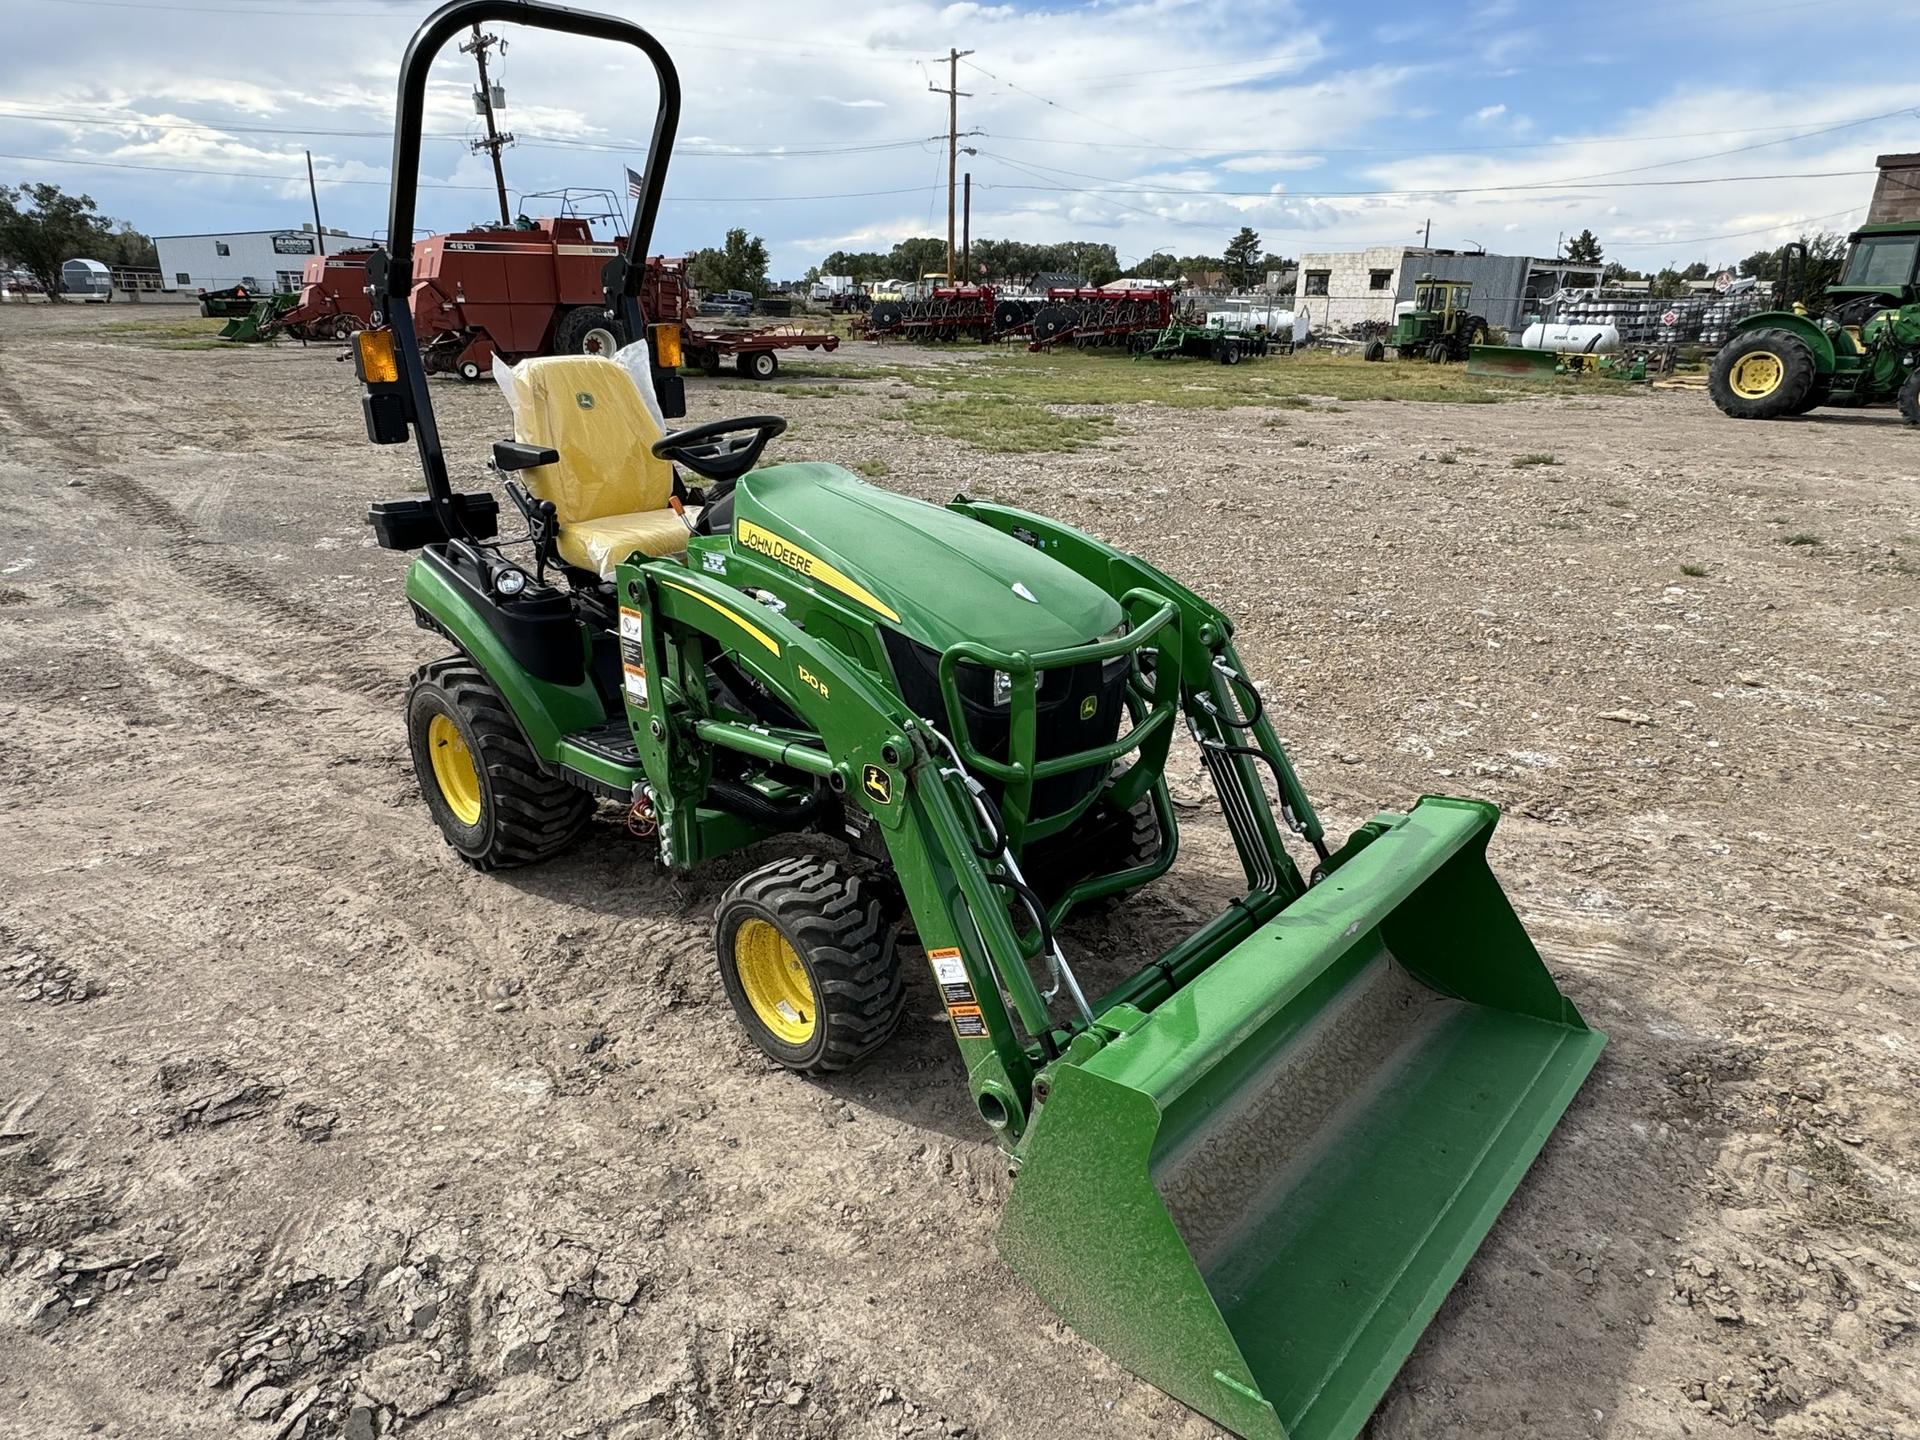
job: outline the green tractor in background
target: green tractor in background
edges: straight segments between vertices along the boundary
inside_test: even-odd
[[[1808,314],[1804,302],[1807,255],[1804,245],[1791,243],[1783,253],[1781,302],[1789,308],[1751,315],[1738,323],[1730,340],[1716,355],[1709,374],[1709,389],[1718,408],[1738,419],[1773,419],[1803,414],[1819,406],[1866,406],[1896,403],[1907,422],[1920,425],[1920,222],[1908,221],[1865,226],[1850,237],[1850,248],[1838,282],[1827,288],[1828,312],[1817,319]]]
[[[1389,344],[1401,359],[1425,358],[1430,364],[1464,361],[1473,346],[1485,343],[1490,329],[1484,317],[1471,312],[1472,282],[1438,279],[1426,273],[1417,281],[1412,308],[1399,312],[1391,339],[1373,341],[1364,352],[1368,361],[1384,361]]]
[[[479,871],[550,860],[583,838],[624,847],[633,831],[668,873],[777,840],[717,904],[717,982],[754,1045],[797,1076],[847,1069],[878,1053],[909,1010],[909,969],[938,1001],[972,1104],[1016,1175],[999,1236],[1006,1262],[1091,1343],[1227,1428],[1258,1440],[1353,1440],[1585,1080],[1606,1041],[1559,990],[1487,863],[1496,805],[1427,795],[1405,810],[1361,817],[1344,839],[1324,829],[1236,649],[1231,618],[1147,561],[1046,516],[965,496],[938,506],[872,486],[835,464],[758,462],[785,420],[746,415],[662,433],[662,418],[685,414],[677,324],[647,325],[638,301],[680,111],[680,82],[664,48],[632,22],[523,0],[454,0],[423,22],[401,64],[387,249],[368,259],[375,322],[354,344],[369,439],[417,446],[426,494],[376,504],[368,517],[383,548],[414,553],[404,589],[416,622],[441,643],[408,687],[404,721],[425,806],[455,854]],[[481,21],[620,41],[651,61],[660,97],[628,243],[604,268],[604,306],[638,342],[614,356],[536,357],[510,374],[515,438],[494,443],[494,471],[525,532],[497,539],[498,492],[453,490],[408,302],[427,77],[439,50]],[[1165,876],[1181,840],[1165,772],[1177,734],[1205,769],[1245,882],[1224,909],[1156,953],[1074,944],[1071,917]],[[591,823],[605,801],[625,826]]]

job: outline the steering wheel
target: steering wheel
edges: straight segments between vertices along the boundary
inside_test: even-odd
[[[716,420],[669,433],[651,444],[652,455],[678,463],[706,479],[730,485],[753,467],[769,442],[787,430],[787,420],[778,416],[762,415]]]

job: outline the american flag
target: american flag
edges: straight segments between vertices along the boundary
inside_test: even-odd
[[[637,199],[641,197],[644,187],[644,181],[642,176],[630,167],[626,167],[627,194],[631,198]]]

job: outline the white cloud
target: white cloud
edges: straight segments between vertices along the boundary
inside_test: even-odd
[[[1307,154],[1264,154],[1234,157],[1219,162],[1218,168],[1232,172],[1265,173],[1311,169],[1320,167],[1326,162],[1323,156]]]

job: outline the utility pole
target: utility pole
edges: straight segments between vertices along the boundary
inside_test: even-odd
[[[310,150],[306,150],[306,164],[309,181],[310,197],[312,204],[318,252],[322,256],[326,255],[325,244],[325,232],[321,219],[317,198],[317,192]]]
[[[949,86],[944,88],[929,84],[929,90],[934,93],[943,93],[949,97],[949,149],[947,227],[947,272],[950,284],[955,282],[955,214],[957,155],[957,99],[963,96],[971,99],[971,92],[958,92],[957,87],[957,66],[960,59],[975,53],[950,48],[949,57],[950,72]]]
[[[479,95],[487,129],[487,139],[470,141],[470,148],[475,154],[484,149],[490,153],[495,178],[502,226],[511,226],[511,220],[500,153],[504,147],[515,142],[512,133],[501,133],[496,126],[493,96],[488,74],[487,51],[497,44],[505,54],[506,42],[491,34],[483,35],[477,23],[472,27],[472,40],[460,46],[460,52],[475,55],[479,76]]]
[[[1423,240],[1423,248],[1430,248],[1431,232],[1431,218],[1428,218],[1425,223],[1425,230]]]
[[[971,176],[969,171],[964,176],[963,190],[961,242],[961,268],[965,276],[965,283],[972,284],[973,274],[970,263],[970,232]]]

